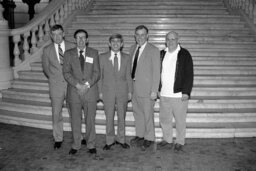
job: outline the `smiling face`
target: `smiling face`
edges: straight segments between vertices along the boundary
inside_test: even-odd
[[[148,35],[147,31],[143,28],[144,29],[140,29],[135,32],[135,39],[138,45],[141,46],[145,43],[146,43],[148,39]]]
[[[83,32],[79,32],[78,34],[77,32],[75,39],[76,39],[77,47],[82,50],[83,49],[86,47],[87,41],[86,34]]]
[[[178,46],[178,42],[179,38],[178,39],[178,34],[174,32],[169,32],[166,36],[166,46],[168,47],[169,51],[170,52],[174,51],[177,47]]]
[[[56,29],[58,30],[51,31],[51,37],[54,43],[59,44],[62,42],[65,34],[64,33],[61,29]]]
[[[113,38],[112,40],[111,38],[109,45],[112,51],[117,52],[119,52],[123,45],[123,41],[122,43],[121,39],[117,38]]]

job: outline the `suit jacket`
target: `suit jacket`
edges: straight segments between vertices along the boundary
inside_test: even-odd
[[[62,67],[59,62],[56,50],[54,46],[54,43],[52,43],[50,44],[44,48],[42,58],[42,64],[44,73],[45,73],[49,80],[49,86],[50,96],[53,97],[59,97],[63,95],[63,89],[66,89],[67,84],[63,76],[62,69]],[[64,40],[65,46],[65,50],[71,49],[71,48],[75,47],[75,44],[65,41]]]
[[[115,73],[112,61],[109,59],[111,55],[110,51],[100,55],[100,63],[101,75],[99,83],[99,92],[103,94],[103,101],[111,100],[115,100],[115,97],[126,98],[127,98],[128,101],[128,92],[132,94],[132,88],[131,69],[131,59],[129,55],[125,53],[121,52],[120,55],[121,61],[120,70],[119,70],[117,75],[115,77]]]
[[[160,79],[160,54],[159,49],[150,43],[147,42],[147,43],[137,63],[136,73],[135,73],[134,90],[138,96],[143,97],[150,97],[151,92],[153,92],[157,93],[158,91]],[[130,54],[131,58],[134,56],[136,49],[137,45],[136,44],[132,46],[130,50]]]
[[[85,96],[84,99],[86,101],[97,101],[99,97],[97,83],[100,77],[99,59],[98,52],[98,51],[89,47],[86,48],[86,55],[85,60],[84,71],[82,72],[78,54],[78,51],[76,47],[74,48],[69,50],[64,53],[63,75],[68,84],[67,93],[67,99],[69,102],[80,103],[81,101],[76,88],[77,83],[83,84],[87,82],[91,85],[90,86],[89,90]]]

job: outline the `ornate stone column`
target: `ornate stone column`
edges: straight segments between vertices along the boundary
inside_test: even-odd
[[[9,45],[9,32],[8,23],[3,17],[2,12],[3,14],[3,9],[1,3],[0,5],[0,90],[9,88],[11,86],[11,82],[13,79],[13,71],[11,67],[10,66],[10,62]],[[1,97],[1,93],[0,95]]]

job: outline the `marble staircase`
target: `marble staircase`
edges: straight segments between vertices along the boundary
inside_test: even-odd
[[[83,28],[87,30],[89,34],[89,46],[96,48],[101,52],[108,51],[108,37],[113,33],[121,33],[124,37],[124,51],[128,52],[129,47],[134,43],[134,29],[137,25],[144,24],[149,28],[150,42],[156,45],[160,49],[164,49],[164,42],[166,33],[170,30],[175,30],[181,35],[181,45],[189,50],[193,56],[195,79],[188,110],[187,123],[187,138],[215,138],[238,137],[252,137],[256,136],[256,41],[255,37],[239,16],[231,15],[221,0],[160,0],[156,1],[150,0],[131,1],[121,0],[95,0],[91,9],[81,14],[78,14],[75,19],[66,30],[66,39],[73,41],[73,34],[76,29]],[[47,80],[42,71],[41,62],[31,64],[32,71],[20,71],[18,79],[14,80],[11,88],[2,92],[2,99],[0,103],[0,122],[50,129],[52,128],[50,103]],[[96,131],[101,134],[105,134],[105,118],[103,110],[103,104],[99,101],[96,119]],[[126,120],[126,132],[129,137],[135,135],[134,126],[134,120],[132,112],[132,106],[129,102]],[[159,123],[159,101],[156,102],[155,109],[155,129],[157,138],[161,138],[162,135]],[[65,130],[70,131],[70,127],[69,116],[66,108],[63,108],[65,125],[64,126]]]

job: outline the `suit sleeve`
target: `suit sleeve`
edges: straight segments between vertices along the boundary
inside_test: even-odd
[[[96,84],[100,78],[100,71],[99,56],[98,51],[96,51],[95,54],[93,68],[93,72],[92,77],[89,78],[88,83],[89,83],[91,87],[95,85],[93,84]]]
[[[186,56],[187,56],[186,61],[186,66],[184,67],[185,71],[185,83],[182,85],[184,86],[182,92],[182,94],[186,94],[190,96],[192,90],[193,84],[194,73],[193,68],[193,62],[191,54],[187,51]]]
[[[131,70],[131,63],[132,59],[130,55],[127,55],[128,61],[127,67],[126,70],[126,77],[128,84],[128,92],[130,93],[134,92],[131,90],[133,90],[132,85]]]
[[[159,88],[160,78],[160,53],[158,49],[156,47],[152,52],[152,57],[151,55],[152,61],[151,66],[152,64],[152,70],[153,78],[151,92],[153,92],[157,93]]]
[[[47,48],[44,48],[42,56],[42,64],[43,70],[47,77],[49,77],[50,73],[49,75],[50,72],[49,71],[49,55],[46,49]]]
[[[100,55],[99,57],[100,69],[100,78],[98,84],[99,93],[102,93],[102,89],[103,79],[104,68],[103,61],[103,56]]]
[[[70,51],[66,51],[64,54],[64,61],[62,71],[63,69],[63,75],[66,81],[71,85],[75,87],[78,83],[79,81],[73,77],[71,63],[72,57],[70,53],[68,52]]]

